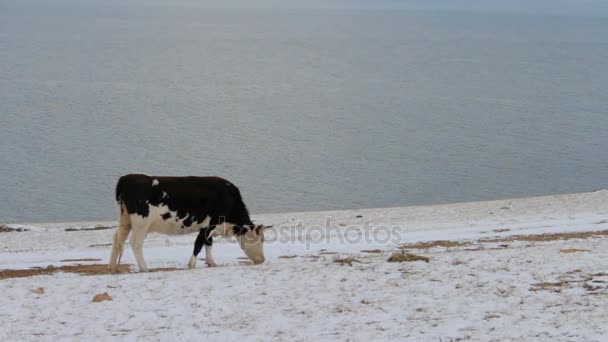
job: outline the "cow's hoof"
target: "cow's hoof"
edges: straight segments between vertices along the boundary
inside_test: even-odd
[[[196,259],[195,257],[191,257],[191,258],[188,263],[187,266],[188,269],[194,269],[196,266]]]

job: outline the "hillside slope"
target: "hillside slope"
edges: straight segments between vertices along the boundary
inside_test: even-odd
[[[312,340],[456,340],[460,339],[513,340],[528,337],[550,340],[599,340],[608,333],[605,320],[608,308],[608,190],[591,193],[485,202],[416,207],[257,215],[255,221],[276,225],[267,235],[265,264],[252,267],[234,242],[219,240],[213,250],[220,267],[208,269],[201,260],[196,270],[185,270],[195,236],[173,236],[149,235],[143,250],[148,264],[159,272],[138,273],[128,243],[122,262],[132,267],[130,273],[106,275],[103,266],[108,257],[113,229],[102,229],[114,223],[82,223],[10,225],[28,232],[0,232],[0,340],[144,338],[152,340],[180,339]],[[392,253],[402,251],[430,258],[429,262],[386,262]],[[113,300],[93,303],[93,296],[107,292]],[[352,264],[335,262],[349,257]]]

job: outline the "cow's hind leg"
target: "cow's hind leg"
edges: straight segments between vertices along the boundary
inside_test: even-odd
[[[199,233],[195,242],[193,253],[188,264],[188,269],[194,269],[196,266],[196,259],[201,250],[203,245],[205,246],[206,254],[206,261],[207,265],[212,266],[216,266],[210,253],[210,248],[212,244],[212,237],[210,234],[214,227],[210,226],[211,227],[207,227],[200,229]]]
[[[148,232],[149,225],[142,224],[138,226],[133,227],[130,239],[130,243],[136,260],[139,266],[140,272],[148,272],[149,270],[145,262],[143,255],[143,243],[146,236]]]
[[[124,246],[124,242],[128,236],[131,229],[131,224],[128,215],[125,210],[121,210],[121,214],[119,220],[118,227],[113,237],[112,249],[108,266],[109,271],[113,273],[117,271],[123,251]]]

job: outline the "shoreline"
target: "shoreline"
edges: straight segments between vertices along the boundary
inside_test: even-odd
[[[608,189],[599,189],[590,192],[502,199],[497,200],[462,202],[442,204],[421,205],[390,207],[312,211],[296,211],[292,212],[252,214],[252,219],[263,221],[270,224],[275,221],[285,221],[285,217],[300,220],[312,219],[320,217],[347,218],[352,215],[369,216],[379,219],[383,215],[390,217],[397,213],[401,216],[405,216],[409,222],[414,222],[418,223],[428,221],[434,216],[436,222],[457,221],[473,221],[491,218],[501,218],[513,216],[534,216],[553,213],[557,210],[561,214],[567,213],[572,214],[584,212],[608,212]],[[85,220],[81,221],[47,222],[0,223],[1,226],[13,229],[44,230],[64,229],[68,230],[93,230],[101,228],[116,227],[116,220]]]

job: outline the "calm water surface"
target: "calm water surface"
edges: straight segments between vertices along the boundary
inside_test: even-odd
[[[161,175],[221,175],[238,184],[252,213],[414,205],[587,191],[608,186],[608,7],[601,1],[586,1],[585,6],[569,8],[564,0],[546,8],[541,3],[492,6],[470,1],[318,1],[255,2],[239,1],[226,2],[164,1],[0,1],[0,223],[113,219],[115,212],[113,199],[114,183],[121,174],[138,172]]]

